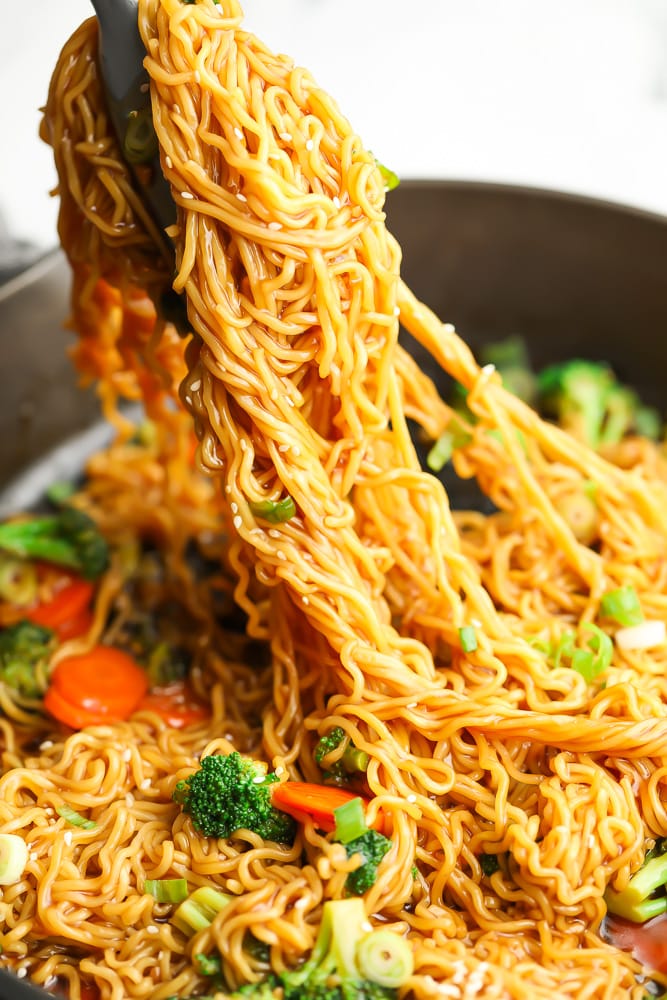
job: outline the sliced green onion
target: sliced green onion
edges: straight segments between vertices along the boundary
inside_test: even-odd
[[[226,907],[232,897],[212,886],[204,886],[197,889],[185,900],[178,907],[171,917],[171,923],[189,937],[198,932],[210,926],[217,913]]]
[[[19,608],[33,604],[37,596],[37,573],[34,565],[30,562],[17,557],[0,554],[0,598],[9,602]]]
[[[589,683],[606,670],[611,665],[613,654],[613,644],[609,636],[597,626],[591,623],[585,626],[585,631],[591,634],[586,643],[587,650],[575,649],[572,654],[571,666]]]
[[[633,586],[625,586],[606,593],[602,598],[600,608],[602,615],[615,621],[622,626],[629,626],[638,624],[644,619],[637,593]]]
[[[639,406],[635,412],[633,421],[635,429],[638,434],[651,440],[658,440],[661,433],[662,421],[659,412],[655,409],[651,407]]]
[[[282,523],[287,521],[293,517],[296,513],[296,506],[292,496],[288,496],[279,501],[272,501],[268,500],[264,501],[250,502],[250,509],[254,516],[260,517],[272,523]]]
[[[440,472],[451,459],[453,451],[453,437],[450,431],[444,431],[432,446],[427,455],[426,462],[429,469],[434,472]]]
[[[386,191],[390,191],[396,188],[400,184],[400,180],[396,173],[382,164],[380,161],[376,159],[376,165],[380,172],[384,182]]]
[[[387,929],[381,928],[372,931],[361,938],[356,949],[356,959],[362,977],[387,988],[396,988],[404,984],[412,974],[414,967],[413,951],[407,940],[396,933]]]
[[[341,843],[346,844],[365,834],[368,829],[365,818],[364,808],[361,798],[355,798],[334,809],[335,829],[335,839]]]
[[[66,482],[57,482],[50,485],[46,492],[47,499],[55,506],[61,506],[69,500],[75,492],[75,487],[73,483],[65,481]]]
[[[182,878],[176,878],[172,879],[146,879],[144,883],[144,892],[151,895],[160,903],[179,903],[186,899],[188,895],[188,887],[186,879]]]
[[[15,834],[7,833],[0,833],[0,885],[12,885],[19,881],[22,876],[28,861],[29,854],[27,845],[23,838]]]
[[[70,806],[65,803],[56,807],[56,813],[72,825],[84,829],[92,829],[97,826],[96,822],[90,819],[85,818]]]
[[[467,653],[475,651],[477,649],[478,643],[476,631],[473,626],[465,626],[458,629],[459,636],[462,650]]]
[[[124,158],[132,164],[141,164],[150,162],[158,153],[158,143],[152,120],[152,111],[149,106],[138,111],[131,111],[128,118],[123,146]]]

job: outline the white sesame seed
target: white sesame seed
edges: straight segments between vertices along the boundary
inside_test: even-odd
[[[147,790],[151,785],[151,781],[149,778],[145,778],[147,779],[142,780],[138,787],[139,787],[140,790]]]
[[[187,191],[182,191],[181,193],[181,197],[187,200],[194,200],[194,195],[191,193]]]
[[[247,200],[246,196],[239,192],[236,195],[237,199],[242,202],[247,202]]]
[[[283,550],[279,549],[277,552],[277,557],[282,561],[286,561],[287,557],[285,552]]]
[[[294,402],[290,397],[286,397],[286,402],[288,406],[294,407]]]
[[[493,374],[496,370],[496,366],[491,363],[482,366],[481,373],[485,375],[489,375]]]
[[[25,967],[20,967],[16,970],[16,974],[15,972],[17,978],[22,979],[26,977],[27,975],[27,968]]]
[[[308,605],[309,604],[309,600],[308,596],[304,595],[303,594],[302,600],[302,602],[304,605]]]
[[[306,142],[305,146],[307,151],[311,151],[314,147],[314,143],[312,139],[308,139]]]
[[[157,926],[153,925],[148,925],[146,928],[147,933],[153,935],[155,935],[159,934],[159,929]]]
[[[201,381],[202,380],[198,379],[191,383],[190,387],[191,391],[195,392],[199,390],[201,386]]]
[[[165,159],[165,163],[168,169],[172,169],[173,167],[173,162],[170,156],[166,154]]]
[[[281,532],[274,528],[270,528],[268,532],[269,537],[276,539],[281,537]]]
[[[234,128],[234,133],[237,138],[242,139],[244,138],[244,135],[242,131],[237,127]]]
[[[193,77],[196,83],[199,84],[201,79],[200,74],[198,70],[195,70]]]
[[[54,744],[52,740],[44,740],[40,745],[40,750],[46,750],[52,748]]]
[[[415,803],[417,799],[416,795],[411,793],[406,798],[407,802],[411,803]]]
[[[63,836],[64,841],[67,846],[71,846],[72,842],[72,831],[66,831]]]
[[[286,452],[289,450],[290,446],[289,444],[282,444],[278,446],[278,451],[282,453]]]
[[[46,816],[54,816],[54,809],[50,807],[46,807],[45,812]]]
[[[334,196],[332,200],[335,208],[339,209],[341,206],[341,202],[338,196]]]
[[[229,494],[232,492],[232,488],[231,485],[227,484],[225,487],[225,491],[228,495]]]
[[[122,758],[124,762],[128,762],[131,760],[132,754],[131,750],[128,748],[123,751]]]
[[[231,502],[230,506],[231,510],[234,514],[238,513],[238,504],[235,502]]]
[[[233,525],[236,530],[240,530],[243,524],[242,516],[236,515],[233,519]]]
[[[292,452],[295,457],[299,457],[301,454],[301,450],[298,445],[293,445],[292,448]]]
[[[400,307],[396,306],[395,305],[393,312],[394,316],[399,316],[400,314]]]
[[[411,702],[406,705],[407,708],[413,709],[417,707],[419,703],[415,702]]]
[[[281,223],[280,223],[276,221],[273,221],[268,224],[268,228],[272,230],[280,230],[283,228]]]
[[[279,136],[284,142],[290,142],[292,141],[292,137],[291,133],[287,132],[283,132],[279,134]]]
[[[30,853],[29,857],[31,861],[36,861],[38,858],[38,852],[34,851]]]

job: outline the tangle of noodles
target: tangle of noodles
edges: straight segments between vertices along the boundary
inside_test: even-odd
[[[371,812],[382,810],[393,844],[364,900],[369,918],[406,935],[414,953],[414,973],[400,994],[409,997],[642,998],[648,969],[598,936],[607,885],[622,890],[655,838],[667,835],[667,649],[615,653],[602,683],[589,683],[570,667],[550,665],[542,649],[570,629],[583,638],[606,590],[634,586],[648,620],[667,616],[667,473],[659,448],[639,439],[596,454],[506,392],[493,368],[480,368],[463,341],[414,297],[400,279],[400,249],[385,226],[382,171],[335,105],[308,74],[246,33],[236,0],[138,0],[162,167],[177,205],[175,289],[185,297],[192,336],[184,340],[152,308],[172,279],[109,124],[98,71],[96,21],[86,21],[65,46],[53,77],[41,133],[54,149],[59,178],[60,238],[73,268],[72,326],[79,336],[73,359],[85,380],[98,380],[104,411],[119,431],[110,449],[92,459],[77,503],[94,516],[118,553],[98,590],[89,634],[63,644],[53,658],[93,644],[131,614],[119,554],[131,539],[149,540],[163,555],[160,600],[179,604],[195,691],[210,702],[212,717],[176,731],[148,710],[124,722],[65,734],[4,694],[1,830],[24,835],[31,851],[24,877],[2,893],[3,960],[46,986],[62,980],[75,1000],[92,980],[104,999],[181,997],[205,988],[192,956],[219,950],[230,989],[267,973],[242,945],[248,928],[269,948],[273,971],[296,965],[313,947],[323,900],[342,897],[349,864],[337,845],[307,821],[290,849],[251,838],[205,839],[171,800],[172,790],[205,753],[238,749],[297,779],[322,780],[312,752],[318,737],[337,725],[367,754]],[[435,439],[452,413],[398,341],[399,321],[468,393],[475,422],[470,443],[455,454],[459,474],[477,477],[498,513],[452,513],[440,481],[419,467],[407,420]],[[209,928],[188,942],[143,887],[144,879],[172,877],[221,887],[235,898]],[[599,517],[593,546],[580,544],[561,512],[563,498],[582,494],[593,480]],[[258,667],[221,626],[220,606],[233,600],[247,616],[247,637],[270,646],[270,663]],[[156,434],[143,444],[116,405],[122,399],[141,399]],[[274,526],[253,513],[255,503],[290,496],[296,515]],[[56,811],[63,800],[96,820],[94,829],[70,829]],[[202,580],[187,557],[192,540],[220,570]],[[478,648],[463,653],[458,629],[473,624]],[[491,876],[480,865],[480,854],[500,854],[505,863]]]

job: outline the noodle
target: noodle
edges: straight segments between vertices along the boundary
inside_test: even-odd
[[[606,887],[624,888],[652,841],[667,834],[667,653],[615,651],[603,686],[544,656],[543,644],[596,621],[603,593],[624,584],[635,587],[647,619],[667,613],[667,477],[664,458],[648,442],[604,455],[594,453],[509,394],[492,368],[480,367],[456,332],[419,303],[400,279],[400,248],[385,227],[382,174],[335,104],[306,73],[244,31],[235,0],[139,0],[139,16],[161,162],[177,208],[175,290],[184,294],[193,336],[184,340],[155,311],[171,280],[154,225],[137,195],[106,115],[96,59],[96,21],[86,21],[65,46],[52,80],[41,134],[53,146],[59,177],[60,237],[73,269],[74,361],[85,380],[98,380],[104,411],[119,431],[110,449],[92,459],[77,503],[92,514],[115,546],[146,538],[163,554],[161,589],[184,615],[194,689],[211,704],[211,717],[177,731],[147,710],[124,722],[56,736],[46,720],[36,748],[14,736],[32,706],[4,703],[5,770],[0,782],[0,823],[27,838],[31,857],[21,882],[3,890],[4,957],[40,984],[64,981],[74,1000],[91,979],[105,998],[165,998],[205,988],[193,956],[219,950],[230,990],[268,971],[243,945],[249,930],[267,947],[274,972],[296,965],[314,946],[323,900],[343,897],[350,861],[310,820],[289,849],[249,836],[216,841],[199,836],[172,798],[173,786],[211,752],[236,750],[265,759],[278,774],[317,782],[313,743],[336,725],[367,755],[371,816],[383,813],[393,844],[364,900],[368,916],[407,936],[414,953],[414,972],[400,994],[412,997],[643,997],[645,969],[598,936]],[[491,515],[452,512],[440,481],[420,467],[407,420],[433,439],[447,426],[452,412],[398,342],[399,320],[448,374],[464,385],[475,421],[471,442],[454,456],[459,474],[477,479],[498,510]],[[175,878],[222,887],[234,901],[191,945],[168,921],[169,909],[142,891],[145,878]],[[118,560],[99,589],[89,634],[63,644],[53,661],[92,644],[133,618]],[[594,480],[599,521],[595,547],[581,544],[562,514],[562,501]],[[270,646],[269,668],[255,667],[220,625],[219,600],[246,613],[248,638]],[[122,399],[142,400],[156,437],[143,445],[117,406]],[[296,515],[273,526],[255,512],[257,503],[290,496]],[[187,558],[192,539],[221,569],[214,582],[200,579]],[[56,811],[65,801],[95,821],[93,829],[70,829]],[[458,630],[473,625],[478,642],[463,652]],[[506,858],[491,876],[479,864],[485,853]]]

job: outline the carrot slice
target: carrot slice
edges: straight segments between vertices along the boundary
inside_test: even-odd
[[[25,616],[32,622],[55,630],[61,640],[82,634],[90,624],[90,615],[83,617],[89,608],[94,592],[94,584],[78,577],[67,577],[68,582],[58,590],[50,600],[42,603],[27,612]],[[81,626],[79,631],[73,631],[73,627]]]
[[[136,707],[136,711],[150,711],[156,713],[169,725],[174,728],[181,728],[209,717],[210,713],[209,709],[194,697],[185,682],[175,682],[171,684],[154,688],[145,695]]]
[[[276,809],[286,812],[301,823],[310,818],[319,829],[329,832],[335,830],[335,821],[334,810],[353,799],[361,798],[365,809],[369,802],[356,793],[337,787],[297,781],[286,781],[272,786],[272,802]],[[379,814],[373,827],[380,830],[382,823]]]
[[[148,689],[147,675],[129,655],[113,647],[99,645],[87,653],[65,658],[58,663],[51,677],[51,683],[44,699],[45,708],[56,718],[74,728],[110,721],[119,721],[129,717]]]

